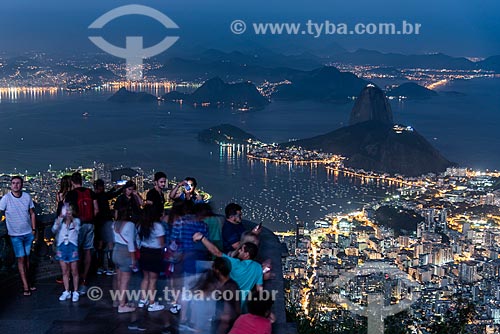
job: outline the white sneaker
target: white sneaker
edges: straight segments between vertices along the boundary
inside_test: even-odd
[[[146,300],[144,300],[140,299],[137,305],[138,308],[143,308],[148,305],[148,301]]]
[[[59,298],[60,301],[64,301],[71,298],[71,292],[67,291],[64,291]]]
[[[79,299],[79,293],[75,291],[72,293],[72,300],[73,302],[77,302]]]
[[[176,314],[178,314],[181,309],[181,305],[179,304],[173,303],[175,304],[172,304],[169,310],[170,312],[171,313],[175,315]]]
[[[165,307],[164,305],[161,305],[156,302],[154,303],[149,305],[148,308],[148,312],[152,312],[159,311],[163,310]]]

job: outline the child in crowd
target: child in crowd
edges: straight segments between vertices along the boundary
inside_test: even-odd
[[[74,208],[68,204],[64,204],[61,209],[60,215],[56,219],[52,228],[52,231],[56,234],[57,248],[56,259],[59,260],[62,272],[64,286],[65,290],[58,299],[63,302],[71,297],[73,302],[77,302],[79,300],[78,285],[79,280],[78,265],[79,256],[78,255],[78,236],[80,228],[80,220],[73,216],[74,212]],[[74,289],[73,294],[69,290],[69,281],[70,269],[72,273]]]

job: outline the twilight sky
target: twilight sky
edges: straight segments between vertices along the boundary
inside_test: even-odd
[[[180,41],[165,53],[202,48],[218,48],[228,50],[264,47],[284,52],[299,52],[324,49],[336,43],[349,50],[364,48],[385,52],[418,53],[441,52],[456,56],[468,56],[485,57],[500,53],[500,1],[496,0],[397,0],[282,0],[278,1],[262,0],[152,0],[134,1],[112,0],[4,0],[0,6],[0,53],[13,55],[32,50],[38,50],[68,54],[85,51],[96,52],[101,51],[88,40],[88,35],[101,35],[113,44],[124,45],[124,36],[144,36],[146,46],[155,44],[166,36],[180,36]],[[250,28],[252,22],[299,22],[303,24],[309,19],[320,23],[326,21],[348,24],[390,22],[398,24],[404,20],[422,25],[420,35],[390,36],[371,35],[351,36],[329,35],[316,39],[312,36],[263,36],[252,33],[248,29],[244,34],[234,35],[230,30],[230,23],[236,19],[244,20]],[[109,10],[125,4],[142,4],[158,9],[179,25],[179,31],[167,29],[152,19],[135,15],[119,18],[105,26],[100,33],[94,34],[86,28],[97,18]]]

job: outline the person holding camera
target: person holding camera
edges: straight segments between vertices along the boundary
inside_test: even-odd
[[[171,200],[181,199],[179,200],[191,201],[196,204],[199,203],[203,203],[204,201],[203,197],[198,193],[196,192],[197,182],[195,178],[191,177],[186,177],[183,181],[179,182],[171,191],[169,196]]]
[[[59,298],[60,302],[72,298],[73,303],[79,300],[78,284],[79,280],[78,265],[79,256],[78,253],[78,238],[81,224],[80,219],[74,217],[74,207],[66,203],[62,208],[60,214],[56,219],[52,228],[52,230],[57,236],[57,249],[56,258],[59,262],[61,267],[64,287],[65,290]],[[69,290],[69,280],[70,272],[71,270],[73,281],[73,287],[74,289],[72,293]]]

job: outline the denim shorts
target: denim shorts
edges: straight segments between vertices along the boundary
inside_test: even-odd
[[[70,243],[66,245],[63,243],[57,247],[57,250],[55,259],[61,261],[68,263],[74,262],[79,260],[78,249],[74,244]]]
[[[11,236],[11,239],[16,259],[17,258],[22,257],[31,255],[30,254],[31,248],[34,237],[32,233],[29,233],[24,235],[18,236]]]
[[[130,266],[132,263],[131,256],[127,246],[123,245],[124,244],[115,243],[114,246],[112,257],[113,263],[114,263],[116,268],[120,270],[122,272],[131,272],[131,270]]]
[[[85,250],[93,249],[94,237],[94,225],[90,223],[85,223],[80,226],[78,241],[79,247]]]

